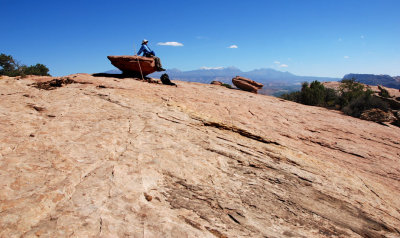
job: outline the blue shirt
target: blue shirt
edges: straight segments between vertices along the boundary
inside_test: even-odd
[[[142,45],[137,54],[137,55],[141,55],[139,54],[143,53],[143,56],[147,57],[150,56],[155,55],[154,51],[151,50],[146,44],[142,44]]]

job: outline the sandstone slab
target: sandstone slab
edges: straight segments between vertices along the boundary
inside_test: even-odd
[[[0,237],[329,237],[400,237],[400,127],[387,126],[346,116],[339,112],[293,103],[269,96],[250,94],[211,85],[179,82],[179,88],[127,79],[93,77],[84,73],[67,76],[75,82],[52,90],[44,90],[33,87],[33,83],[52,79],[40,77],[24,79],[4,78],[0,83]]]

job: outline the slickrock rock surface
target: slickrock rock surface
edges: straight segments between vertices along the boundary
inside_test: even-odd
[[[258,93],[256,92],[263,87],[263,84],[257,82],[243,77],[237,76],[236,77],[232,79],[232,82],[237,88],[254,93]]]
[[[37,77],[17,80],[13,78],[0,79],[0,237],[259,237],[400,237],[400,127],[387,126],[346,116],[336,111],[302,105],[272,97],[211,85],[177,82],[178,88],[127,79],[101,78],[83,74],[67,76],[71,83],[49,90],[35,88],[31,84],[52,79]]]

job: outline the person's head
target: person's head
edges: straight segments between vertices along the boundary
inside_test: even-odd
[[[142,45],[145,44],[149,43],[147,42],[149,41],[145,39],[142,41]]]

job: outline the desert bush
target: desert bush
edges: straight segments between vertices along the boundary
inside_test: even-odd
[[[328,107],[333,107],[337,104],[338,98],[337,92],[333,89],[329,88],[325,88],[325,106]]]
[[[24,66],[21,68],[23,68],[22,72],[23,71],[25,75],[35,75],[50,76],[49,71],[49,70],[45,65],[41,64],[35,64],[37,65],[27,66],[29,67]]]
[[[0,75],[4,75],[12,77],[20,75],[20,67],[18,63],[13,59],[11,55],[6,55],[2,53],[1,55],[0,53]]]
[[[325,104],[325,99],[326,95],[325,91],[326,91],[325,87],[318,81],[313,81],[309,86],[307,82],[306,82],[302,84],[301,95],[301,99],[302,103],[307,105],[324,106]]]
[[[308,105],[319,106],[325,106],[330,107],[334,106],[337,100],[337,95],[334,89],[325,88],[323,84],[318,81],[314,81],[310,84],[307,82],[302,83],[301,91],[299,91],[281,95],[280,97],[284,99],[297,102]]]
[[[233,87],[229,84],[224,83],[220,85],[223,86],[227,88],[231,88],[230,89]]]
[[[379,96],[387,98],[391,97],[388,91],[389,90],[387,90],[384,88],[378,85],[378,89],[380,90],[378,94]]]
[[[339,104],[341,108],[343,108],[349,104],[351,102],[362,96],[366,93],[368,94],[372,94],[372,91],[370,90],[365,91],[364,86],[363,84],[356,82],[354,78],[352,79],[343,79],[339,88],[339,92],[338,103]]]
[[[33,75],[37,75],[50,76],[49,71],[49,70],[46,66],[42,64],[38,64],[29,66],[24,65],[20,65],[11,55],[7,55],[2,53],[1,55],[0,53],[0,75],[4,75],[12,77],[18,76]]]
[[[385,112],[390,111],[390,105],[381,98],[374,95],[373,91],[369,88],[366,89],[363,84],[356,82],[355,79],[343,79],[338,91],[329,88],[325,88],[320,82],[314,81],[310,84],[305,81],[302,85],[301,91],[299,91],[281,95],[281,98],[292,101],[308,105],[322,106],[331,108],[339,105],[338,109],[339,109],[344,113],[351,116],[359,118],[364,111],[372,109],[379,109]],[[390,97],[389,93],[384,89],[382,87],[380,96],[385,97]]]
[[[360,117],[363,112],[370,109],[377,108],[382,110],[386,112],[390,109],[389,104],[385,102],[381,99],[373,95],[373,91],[369,88],[365,89],[364,85],[355,81],[355,79],[346,79],[341,81],[342,84],[340,85],[338,101],[342,111],[346,114],[355,117]]]
[[[282,94],[280,97],[281,98],[287,100],[293,101],[296,102],[301,103],[301,95],[300,91],[297,91],[295,92]]]
[[[309,105],[328,107],[332,108],[338,105],[341,110],[346,114],[355,117],[360,117],[363,112],[370,109],[377,108],[387,112],[390,108],[388,104],[378,97],[373,95],[373,91],[369,88],[365,89],[364,85],[355,81],[354,79],[346,79],[341,81],[341,84],[338,91],[329,88],[325,88],[324,85],[317,81],[314,81],[310,84],[305,81],[302,85],[301,91],[294,92],[289,94],[283,94],[281,98]]]
[[[346,114],[355,117],[360,117],[362,113],[366,110],[372,109],[375,108],[381,109],[383,111],[388,112],[389,108],[389,105],[381,99],[367,92],[365,93],[359,97],[351,101],[347,106],[343,107],[342,111]]]

